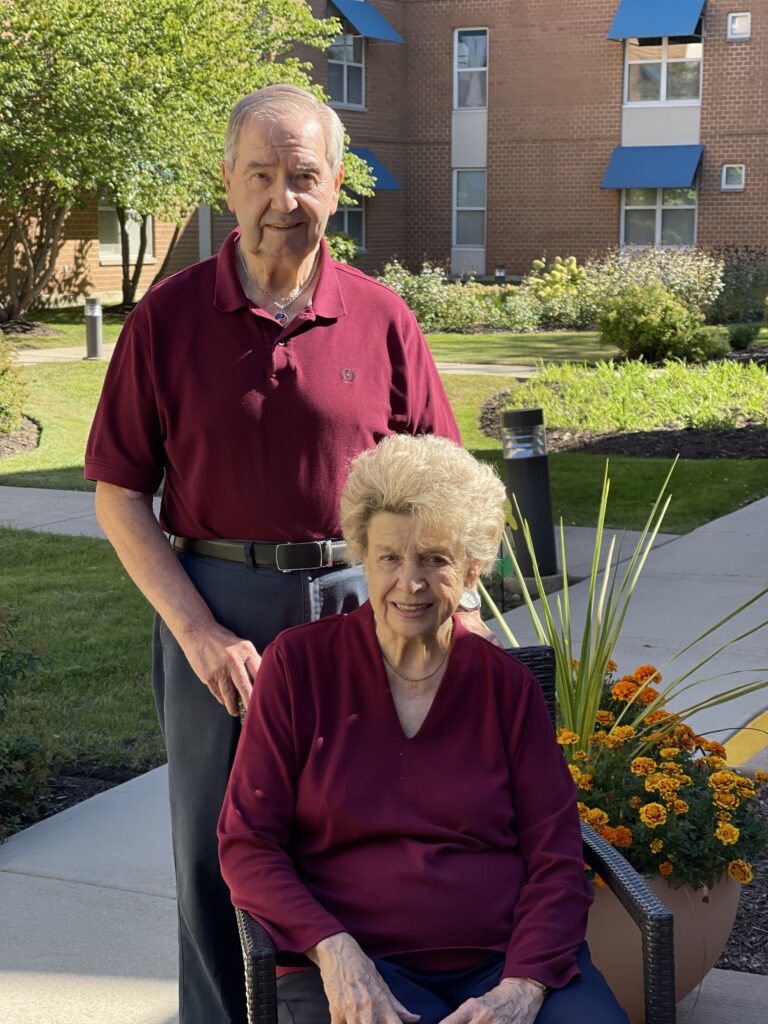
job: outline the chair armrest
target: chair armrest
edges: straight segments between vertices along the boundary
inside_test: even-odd
[[[275,950],[271,938],[264,928],[247,912],[236,907],[236,915],[243,956],[245,974],[247,1013],[247,1024],[277,1024],[277,1006],[275,966]]]
[[[676,1024],[676,984],[675,979],[673,915],[649,888],[643,879],[619,852],[598,835],[591,827],[581,822],[584,861],[599,874],[635,921],[641,931],[646,1024]]]

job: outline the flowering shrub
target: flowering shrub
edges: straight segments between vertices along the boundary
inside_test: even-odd
[[[555,329],[584,328],[594,323],[597,313],[596,297],[593,285],[587,278],[586,268],[578,264],[575,257],[571,256],[564,259],[558,255],[550,265],[543,260],[534,260],[531,270],[522,283],[521,289],[527,292],[540,304],[540,318],[543,325]]]
[[[658,282],[647,285],[630,285],[618,296],[605,300],[599,319],[599,327],[602,341],[615,346],[629,359],[642,359],[654,363],[669,359],[681,359],[692,362],[701,362],[708,358],[723,354],[729,346],[718,334],[704,329],[704,314],[677,299],[670,290]]]
[[[649,287],[662,284],[677,300],[690,307],[708,312],[724,290],[724,262],[722,258],[699,250],[680,250],[648,247],[640,250],[625,248],[614,249],[585,263],[584,283],[590,294],[595,308],[601,309],[607,300],[623,294],[631,287]]]
[[[561,728],[558,737],[579,792],[580,817],[621,852],[640,874],[657,875],[695,887],[711,886],[726,874],[745,885],[752,879],[751,862],[768,840],[768,828],[749,803],[768,782],[768,775],[758,771],[754,780],[726,767],[724,747],[699,735],[675,715],[665,710],[663,697],[655,685],[662,679],[655,667],[646,664],[617,680],[615,663],[609,662],[597,717],[597,727],[583,747],[577,733]]]
[[[723,261],[723,288],[708,312],[709,320],[717,323],[742,322],[760,318],[763,304],[768,294],[768,247],[747,247],[728,246],[712,255]]]

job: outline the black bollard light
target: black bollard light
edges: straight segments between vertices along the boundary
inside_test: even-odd
[[[539,571],[543,577],[557,574],[557,562],[544,421],[542,408],[507,410],[502,415],[502,437],[506,490],[516,516],[513,494],[523,516],[528,522]],[[533,577],[533,566],[522,531],[522,523],[515,532],[515,554],[524,577]]]
[[[86,345],[86,359],[102,359],[102,300],[97,297],[88,297],[85,301]]]

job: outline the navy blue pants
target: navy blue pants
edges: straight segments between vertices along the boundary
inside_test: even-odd
[[[421,1016],[420,1024],[437,1024],[468,999],[482,995],[499,983],[504,957],[496,956],[476,967],[460,972],[429,972],[409,970],[384,960],[374,959],[377,968],[393,994],[408,1010]],[[588,948],[585,942],[579,951],[578,962],[581,975],[563,988],[551,992],[536,1018],[536,1024],[627,1024],[627,1016],[618,1004],[601,973],[591,963]],[[284,976],[278,982],[278,1024],[328,1024],[330,1016],[319,972],[313,970]]]
[[[242,1024],[246,1019],[243,968],[234,914],[228,890],[219,872],[216,827],[240,731],[239,721],[229,715],[194,674],[180,648],[161,619],[155,619],[153,654],[153,688],[168,755],[170,803],[178,903],[179,937],[179,1024]],[[355,609],[367,596],[364,579],[360,567],[286,573],[184,554],[179,556],[184,568],[220,623],[261,650],[283,629],[327,615]]]

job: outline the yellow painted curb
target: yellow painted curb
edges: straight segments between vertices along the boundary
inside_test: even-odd
[[[733,767],[737,767],[746,763],[768,746],[768,711],[762,713],[732,737],[724,744],[727,754],[727,763]]]

